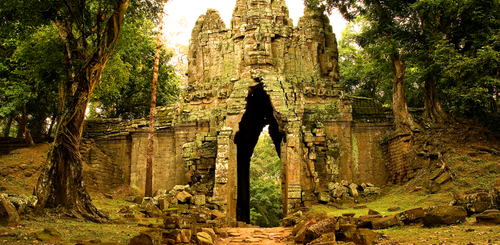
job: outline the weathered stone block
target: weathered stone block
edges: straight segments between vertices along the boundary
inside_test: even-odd
[[[204,195],[196,195],[192,197],[192,203],[193,203],[198,206],[201,206],[206,204],[206,196]]]
[[[380,218],[372,220],[372,225],[373,229],[383,229],[398,225],[401,225],[400,221],[398,220],[397,215],[391,215],[383,218]]]
[[[463,207],[457,206],[438,206],[431,211],[426,213],[426,215],[422,218],[425,226],[429,227],[433,226],[446,225],[454,224],[458,222],[464,222],[467,216],[467,212]]]

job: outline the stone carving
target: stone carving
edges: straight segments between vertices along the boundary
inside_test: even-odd
[[[378,137],[392,127],[391,119],[383,109],[371,100],[344,96],[339,82],[338,53],[336,40],[328,19],[323,13],[307,9],[296,27],[290,18],[284,0],[237,0],[231,22],[226,26],[216,10],[209,9],[206,14],[199,17],[193,30],[188,53],[188,83],[179,102],[174,106],[157,109],[156,124],[156,137],[160,150],[156,151],[153,186],[157,189],[169,189],[176,185],[206,186],[211,194],[206,201],[241,221],[249,222],[249,164],[253,149],[263,128],[267,126],[281,161],[283,206],[285,213],[300,206],[317,202],[316,193],[326,188],[326,183],[339,181],[383,183],[387,180],[387,171],[378,147]],[[118,120],[102,121],[87,121],[84,135],[105,148],[111,148],[115,138],[128,143],[127,153],[131,160],[123,163],[123,169],[130,169],[130,177],[126,178],[131,186],[139,190],[143,189],[143,178],[139,175],[146,155],[142,146],[146,139],[147,123],[145,119],[126,122]]]

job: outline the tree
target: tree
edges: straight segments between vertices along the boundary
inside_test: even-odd
[[[499,79],[498,65],[499,41],[499,1],[482,1],[446,0],[440,1],[426,0],[414,1],[410,0],[398,1],[358,0],[305,0],[311,6],[322,6],[328,11],[337,8],[349,21],[361,17],[367,21],[367,28],[363,29],[355,38],[357,45],[366,51],[375,46],[390,58],[394,75],[393,98],[393,110],[396,117],[396,126],[403,124],[413,124],[412,120],[405,118],[405,106],[403,102],[405,88],[410,90],[412,103],[419,106],[422,101],[425,108],[424,116],[427,120],[442,123],[455,121],[448,115],[479,119],[491,126],[498,127],[499,109],[498,95]],[[423,96],[424,100],[413,96]]]
[[[154,27],[154,23],[147,19],[130,21],[129,19],[125,21],[120,38],[111,58],[110,58],[102,75],[102,81],[93,94],[91,100],[90,118],[100,117],[107,118],[116,118],[129,119],[146,118],[149,114],[151,95],[151,82],[153,78],[153,70],[155,58],[156,43]],[[159,67],[157,95],[157,106],[164,106],[177,101],[180,89],[180,80],[179,76],[175,74],[175,67],[168,64],[173,54],[162,46]]]
[[[159,62],[160,58],[160,53],[162,45],[161,39],[162,35],[163,22],[160,22],[160,26],[157,41],[155,57],[152,85],[151,99],[149,121],[148,144],[147,152],[146,175],[145,196],[149,197],[153,197],[152,181],[153,183],[153,154],[154,132],[154,119],[156,112],[156,95],[158,75]]]
[[[141,1],[118,0],[104,1],[77,1],[73,0],[59,1],[11,0],[2,5],[0,26],[12,28],[19,26],[23,27],[38,26],[42,23],[52,24],[56,26],[63,46],[64,62],[64,67],[66,79],[62,91],[62,109],[59,117],[57,130],[53,145],[48,154],[46,166],[42,170],[35,188],[35,193],[39,200],[36,209],[39,213],[43,208],[54,207],[60,207],[62,213],[75,217],[83,217],[96,222],[105,222],[105,216],[94,207],[82,181],[82,161],[79,151],[79,147],[87,105],[94,90],[100,80],[102,72],[118,40],[127,9],[129,5],[133,6],[127,15],[155,18],[162,10],[162,0]]]
[[[391,66],[386,55],[375,45],[369,45],[363,48],[355,44],[359,33],[368,23],[359,16],[357,19],[349,23],[342,32],[342,38],[339,42],[339,57],[340,77],[340,83],[344,85],[344,89],[347,94],[357,96],[368,97],[379,100],[382,104],[391,105],[392,91],[390,88],[392,85]]]
[[[375,44],[387,55],[390,61],[393,74],[393,88],[392,107],[395,118],[395,126],[398,131],[404,133],[410,133],[421,130],[419,125],[415,123],[412,116],[408,111],[405,95],[405,80],[406,65],[405,58],[408,54],[406,52],[412,51],[410,40],[415,37],[413,30],[416,23],[410,10],[412,0],[396,1],[362,0],[364,1],[350,0],[305,0],[306,4],[311,7],[323,6],[328,12],[336,7],[348,22],[355,19],[359,16],[363,16],[369,23],[366,29],[359,35],[358,44],[362,47],[367,47],[368,45]]]

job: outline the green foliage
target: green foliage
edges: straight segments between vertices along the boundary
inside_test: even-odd
[[[30,127],[30,131],[34,132],[35,137],[41,136],[45,131],[47,122],[46,119],[52,117],[57,111],[57,103],[59,96],[58,89],[65,76],[63,61],[62,46],[57,30],[54,25],[43,25],[33,30],[31,34],[16,38],[10,38],[5,40],[3,46],[7,50],[11,50],[9,54],[3,53],[0,68],[3,77],[0,82],[0,117],[6,117],[10,115],[17,115],[23,106],[26,106],[27,110],[30,115],[28,122]]]
[[[250,163],[250,191],[251,223],[263,227],[276,227],[281,225],[282,215],[282,209],[281,188],[280,184],[281,180],[281,163],[271,138],[266,130],[260,135]]]
[[[378,98],[383,104],[390,104],[391,91],[390,80],[390,55],[401,54],[406,65],[405,76],[406,103],[411,107],[423,107],[425,95],[435,89],[437,97],[446,111],[453,116],[477,120],[493,128],[500,128],[500,99],[498,95],[500,88],[500,55],[500,1],[432,0],[377,1],[361,0],[304,0],[307,5],[314,8],[323,8],[330,12],[336,8],[350,23],[344,31],[339,47],[341,81],[345,86],[346,92],[354,95]],[[433,81],[431,87],[424,86]]]
[[[387,105],[391,105],[392,91],[392,81],[393,79],[390,62],[387,56],[383,54],[379,48],[375,45],[370,45],[364,48],[356,44],[356,41],[359,36],[357,29],[365,29],[368,22],[362,18],[357,18],[346,26],[342,33],[342,38],[339,43],[339,55],[340,81],[344,86],[344,90],[349,94],[356,96],[375,98]]]
[[[136,20],[134,21],[125,23],[117,46],[102,75],[102,82],[96,89],[91,99],[93,109],[90,116],[97,117],[132,119],[149,116],[154,61],[156,48],[156,33],[152,31],[154,27],[153,23],[148,20]],[[163,106],[175,102],[178,98],[180,90],[180,77],[176,74],[173,66],[166,64],[173,55],[163,48],[161,52],[157,91],[157,106]]]

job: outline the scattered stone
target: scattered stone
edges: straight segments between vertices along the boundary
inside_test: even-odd
[[[402,212],[398,214],[398,219],[406,224],[408,224],[416,222],[418,220],[419,220],[425,216],[425,212],[422,208],[418,207],[420,208],[415,208],[408,210]]]
[[[388,210],[388,211],[393,212],[398,210],[401,208],[398,206],[391,206],[393,207],[389,207]]]
[[[336,188],[332,191],[332,193],[333,197],[338,198],[342,197],[342,196],[344,193],[344,189],[340,187]]]
[[[363,205],[365,204],[361,205],[357,205],[352,208],[356,209],[366,209],[367,207],[367,205]]]
[[[213,243],[212,237],[208,233],[204,232],[198,232],[196,236],[198,243],[198,245],[212,245]]]
[[[185,191],[180,191],[182,192],[178,192],[175,196],[175,198],[179,201],[183,203],[188,203],[190,200],[192,196],[191,194]]]
[[[425,227],[429,227],[443,225],[447,225],[454,224],[458,222],[464,222],[467,216],[467,212],[463,207],[459,206],[438,206],[431,211],[426,213],[426,215],[422,219]]]
[[[331,233],[322,234],[321,237],[318,238],[314,240],[310,243],[311,245],[315,244],[316,245],[335,245],[337,244],[335,234],[335,232],[329,232]]]
[[[146,204],[145,209],[146,213],[150,216],[148,217],[160,217],[162,215],[162,211],[152,202],[150,202]]]
[[[5,194],[0,194],[0,225],[3,226],[15,226],[20,222],[20,218],[18,213],[15,207],[4,195]]]
[[[154,194],[153,196],[156,197],[160,196],[165,195],[169,192],[168,191],[164,189],[158,189]]]
[[[476,213],[480,213],[486,210],[490,209],[499,208],[494,205],[495,203],[494,199],[494,195],[493,191],[491,196],[490,193],[484,192],[475,193],[467,195],[458,191],[457,193],[453,193],[454,200],[452,204],[458,206],[464,207],[467,211],[467,212],[471,214]]]
[[[429,180],[425,183],[426,190],[427,188],[428,193],[432,194],[435,193],[440,190],[440,187],[435,181]]]
[[[360,228],[373,228],[372,225],[372,221],[378,219],[382,218],[383,217],[379,214],[375,215],[363,215],[358,218],[358,222],[357,227]]]
[[[375,229],[383,229],[388,228],[394,226],[400,225],[403,223],[398,220],[397,215],[391,215],[381,218],[375,219],[371,222],[372,224],[372,228]]]
[[[500,224],[500,211],[496,209],[492,210],[487,210],[480,214],[476,215],[476,222],[479,223],[489,223]]]
[[[215,232],[212,228],[201,228],[201,231],[206,233],[209,234],[213,242],[217,241],[218,240],[217,236]]]
[[[441,185],[445,183],[450,180],[451,180],[451,177],[448,171],[444,171],[440,176],[439,174],[439,178],[438,176],[434,181],[436,184]]]
[[[367,187],[363,189],[364,194],[367,195],[379,195],[381,193],[381,189],[379,187],[375,187],[369,186],[367,184]]]
[[[137,204],[141,204],[144,198],[143,196],[135,196],[133,200],[133,202]]]
[[[359,186],[353,183],[352,182],[349,186],[349,190],[352,197],[358,197],[359,195],[357,189],[358,187]]]
[[[320,202],[327,203],[330,201],[330,194],[327,192],[319,192],[318,195],[318,199]]]
[[[201,206],[206,204],[206,196],[204,195],[196,195],[192,197],[192,203],[193,203],[198,206]]]
[[[336,219],[332,217],[333,218],[330,218],[324,219],[313,224],[307,227],[306,234],[304,242],[309,242],[321,237],[321,235],[326,233],[335,232],[336,228]]]
[[[368,215],[379,215],[381,214],[377,211],[370,209],[369,208]]]
[[[50,228],[44,228],[44,230],[39,232],[36,232],[35,235],[37,239],[45,242],[54,244],[62,242],[61,241],[61,235],[57,230]]]
[[[346,239],[359,245],[366,245],[375,244],[381,235],[381,234],[378,233],[374,231],[367,229],[360,228],[353,232],[352,231],[348,232],[345,233]]]
[[[168,202],[167,198],[159,198],[158,201],[159,209],[163,211],[169,208],[170,203]]]

